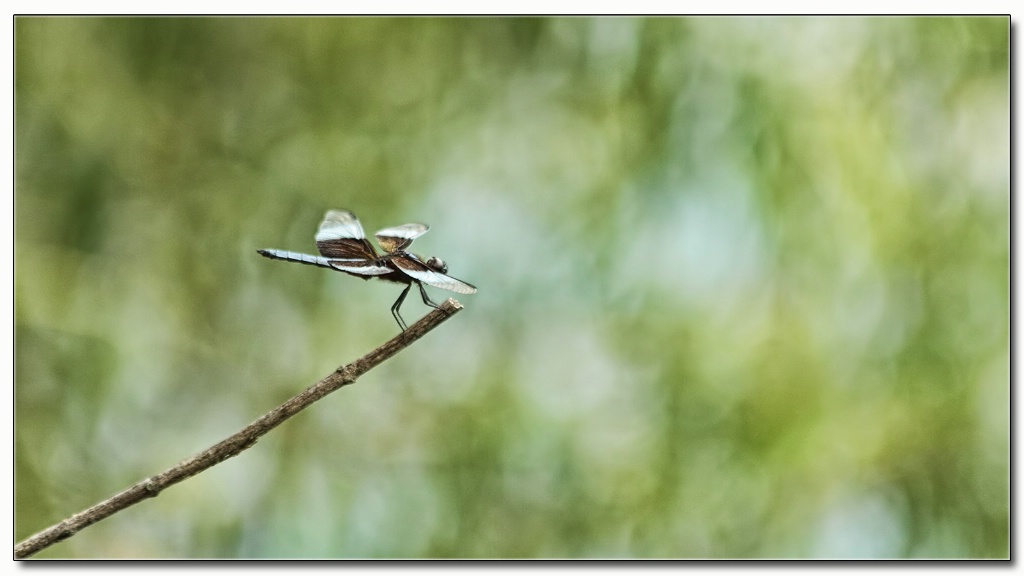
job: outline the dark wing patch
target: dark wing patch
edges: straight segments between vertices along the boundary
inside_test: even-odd
[[[322,255],[326,257],[359,261],[375,261],[378,257],[377,252],[366,238],[361,224],[354,214],[348,211],[340,210],[332,210],[327,212],[320,226],[315,238],[318,249]]]

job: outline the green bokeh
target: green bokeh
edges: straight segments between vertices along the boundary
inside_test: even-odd
[[[245,453],[47,549],[40,558],[1000,558],[1009,555],[1009,73],[1009,19],[1000,18],[17,18],[16,32],[16,538],[21,539],[207,447],[397,332],[388,310],[401,287],[259,258],[256,247],[313,252],[312,234],[327,208],[357,212],[368,231],[413,220],[433,225],[413,249],[448,260],[451,273],[480,287],[461,314],[381,367],[285,424]],[[427,311],[413,293],[402,310],[410,323]]]

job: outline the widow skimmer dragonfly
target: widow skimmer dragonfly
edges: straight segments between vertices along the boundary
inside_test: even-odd
[[[408,328],[400,314],[400,308],[413,284],[417,285],[425,304],[434,308],[440,307],[428,297],[423,285],[426,284],[461,294],[473,294],[478,290],[473,285],[447,275],[447,265],[440,258],[432,257],[425,259],[406,250],[414,240],[428,231],[429,225],[411,223],[380,230],[375,235],[384,254],[379,254],[366,238],[360,222],[352,212],[344,210],[330,210],[326,214],[314,239],[321,256],[317,256],[275,249],[258,249],[258,253],[268,258],[308,264],[331,269],[368,280],[374,278],[408,285],[390,309],[403,332]]]

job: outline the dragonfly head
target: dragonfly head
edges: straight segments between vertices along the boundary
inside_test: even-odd
[[[434,270],[443,274],[447,272],[447,266],[445,262],[439,258],[435,257],[431,257],[426,260],[426,265]]]

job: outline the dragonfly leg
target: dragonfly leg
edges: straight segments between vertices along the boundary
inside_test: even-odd
[[[398,323],[403,333],[407,328],[407,326],[402,318],[400,314],[400,307],[404,301],[411,287],[411,283],[407,285],[391,308],[391,312]]]
[[[439,308],[439,305],[433,302],[428,296],[426,292],[422,283],[421,282],[417,282],[424,304],[432,307],[436,309]]]

